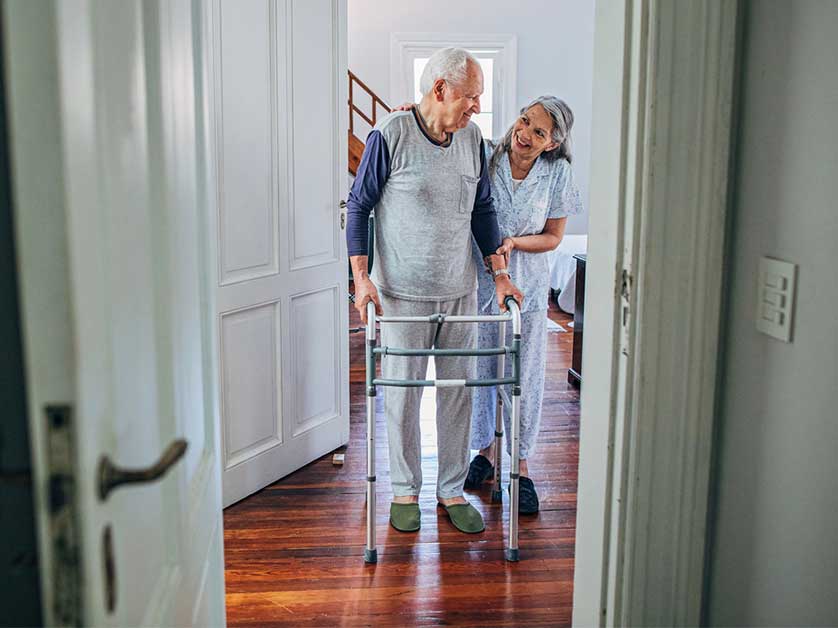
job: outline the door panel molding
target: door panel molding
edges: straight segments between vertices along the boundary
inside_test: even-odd
[[[340,340],[334,336],[340,322],[339,305],[342,301],[338,284],[319,290],[303,292],[291,295],[289,304],[291,325],[295,331],[289,367],[294,373],[294,384],[292,395],[293,436],[296,437],[309,430],[340,417],[340,383],[341,379],[340,362],[340,351],[336,350]],[[330,374],[312,363],[303,342],[306,338],[310,342],[315,339],[331,349],[330,364]],[[313,396],[332,400],[326,409],[306,413],[307,400]],[[318,295],[326,295],[326,302],[305,304],[301,301],[312,299]],[[325,330],[326,336],[320,336],[313,327],[317,324]],[[327,321],[320,320],[323,314],[329,315]],[[308,307],[307,311],[299,312],[302,307]]]
[[[282,389],[280,300],[272,301],[220,314],[220,350],[221,387],[223,434],[223,469],[228,469],[283,442],[282,425]],[[261,436],[250,434],[241,446],[234,446],[235,436],[231,431],[241,426],[259,427],[258,422],[265,429]],[[268,412],[268,416],[257,419],[247,411]],[[259,401],[267,401],[267,406]]]
[[[277,116],[277,61],[274,49],[277,38],[276,3],[271,0],[233,5],[213,0],[216,19],[213,24],[211,49],[215,57],[212,72],[213,95],[215,112],[217,193],[216,200],[219,228],[219,285],[227,285],[273,275],[279,273],[279,218]],[[261,6],[264,10],[264,40],[252,29],[245,33],[235,31],[238,20],[225,18],[225,9],[234,11],[232,18],[237,18],[239,13]],[[231,151],[244,142],[249,152],[257,142],[262,142],[263,160],[227,159],[228,135],[232,138]],[[256,110],[262,110],[262,120],[272,131],[264,135],[256,125],[260,120]],[[248,81],[261,62],[262,81]],[[259,167],[262,186],[254,186],[253,171]],[[262,106],[254,109],[253,102],[262,102]],[[261,187],[262,195],[251,199]],[[263,90],[257,99],[253,92]],[[252,47],[242,51],[243,45]],[[254,247],[259,242],[263,248]]]
[[[339,111],[331,104],[336,101],[337,89],[341,84],[339,43],[343,39],[336,36],[339,23],[338,3],[331,0],[311,0],[303,4],[287,0],[287,51],[289,62],[288,73],[290,89],[288,95],[290,117],[288,129],[289,165],[289,197],[292,201],[289,217],[289,267],[293,272],[339,261],[341,257],[340,231],[337,226],[338,206],[335,200],[340,198],[338,169],[340,161],[329,163],[316,151],[306,154],[311,146],[307,136],[318,132],[329,138],[332,155],[339,155],[340,141]],[[305,97],[311,93],[323,93],[320,83],[325,78],[328,96],[315,103]],[[316,54],[323,54],[324,47],[328,54],[325,66],[310,67]],[[312,188],[310,182],[319,172],[324,174],[328,184]],[[329,7],[328,32],[321,30],[325,5]],[[323,116],[312,110],[312,106],[327,109],[327,115]],[[309,185],[299,185],[299,176],[307,177]],[[321,129],[324,116],[328,123],[328,129]],[[306,192],[305,198],[299,196],[300,188]],[[317,223],[312,224],[312,216],[318,216]],[[308,21],[303,22],[304,11],[311,13],[304,16]],[[308,102],[308,107],[300,106],[304,102]],[[305,72],[299,71],[306,63]],[[307,138],[301,142],[298,137]],[[309,200],[314,195],[315,202]]]

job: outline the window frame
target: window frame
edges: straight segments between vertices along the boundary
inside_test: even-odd
[[[492,139],[500,137],[511,123],[516,113],[517,59],[517,36],[510,34],[468,34],[446,33],[410,33],[400,32],[391,34],[390,94],[391,104],[398,105],[404,102],[414,102],[414,59],[427,57],[440,48],[452,46],[461,47],[485,57],[492,57],[494,61],[493,74]]]

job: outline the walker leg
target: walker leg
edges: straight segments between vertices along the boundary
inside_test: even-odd
[[[521,393],[520,378],[520,331],[514,334],[513,347],[517,350],[513,355],[513,375],[519,382],[512,385],[511,440],[510,498],[509,533],[509,544],[506,554],[507,561],[514,562],[519,560],[518,534],[519,494],[520,462],[519,456],[520,450],[520,397]]]
[[[519,493],[520,464],[519,455],[519,439],[520,386],[513,386],[512,407],[512,414],[511,418],[512,426],[511,460],[510,479],[510,504],[509,527],[509,546],[506,553],[507,560],[514,562],[519,560],[518,535]]]
[[[375,457],[375,390],[372,395],[367,395],[367,480],[366,503],[366,545],[364,555],[365,563],[377,563],[377,558],[375,522],[376,518],[376,498]]]
[[[502,503],[501,467],[502,463],[502,456],[501,452],[502,444],[502,422],[503,402],[500,394],[497,394],[496,407],[495,442],[494,459],[493,463],[494,467],[494,478],[491,497],[492,503]]]
[[[502,486],[501,482],[502,472],[502,453],[503,421],[503,401],[498,387],[496,394],[495,448],[493,465],[494,467],[494,475],[491,499],[492,503],[502,503]],[[504,375],[505,365],[505,355],[499,355],[497,362],[497,377],[501,379]],[[505,322],[499,323],[499,333],[500,345],[504,345],[506,336],[505,332],[506,326]]]
[[[375,377],[375,357],[373,350],[375,343],[375,307],[374,303],[369,303],[367,309],[366,356],[366,403],[367,419],[366,423],[367,463],[366,518],[366,544],[364,554],[365,563],[377,563],[376,535],[376,488],[375,465],[375,409],[376,387],[371,383]]]

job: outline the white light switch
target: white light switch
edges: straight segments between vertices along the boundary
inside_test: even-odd
[[[773,291],[765,291],[764,296],[764,303],[772,306],[779,307],[783,307],[785,299],[783,295],[777,292],[772,290]]]
[[[760,261],[756,326],[759,331],[785,342],[791,342],[792,309],[794,298],[796,265],[771,258],[763,257]]]

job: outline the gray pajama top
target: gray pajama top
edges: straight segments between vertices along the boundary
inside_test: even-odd
[[[367,254],[367,216],[375,208],[375,260],[371,278],[380,291],[390,296],[410,300],[453,300],[476,290],[476,266],[472,257],[472,235],[482,256],[494,253],[500,243],[496,216],[491,195],[480,129],[473,123],[451,135],[447,144],[437,142],[425,133],[415,109],[407,112],[394,112],[381,119],[369,137],[348,202],[347,247],[350,256]]]

